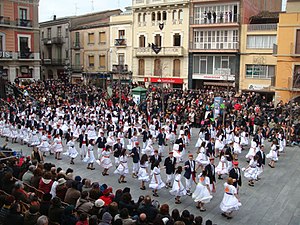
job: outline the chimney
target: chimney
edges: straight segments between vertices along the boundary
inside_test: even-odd
[[[56,20],[56,15],[54,15],[53,18],[53,20]]]

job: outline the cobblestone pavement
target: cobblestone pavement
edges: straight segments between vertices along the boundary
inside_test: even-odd
[[[230,221],[221,216],[221,212],[219,206],[223,196],[223,186],[224,180],[217,180],[216,192],[211,202],[205,205],[207,212],[201,212],[195,207],[196,205],[190,196],[182,197],[182,204],[175,205],[174,196],[170,195],[168,190],[164,189],[158,191],[159,197],[157,199],[161,204],[166,203],[170,205],[170,209],[178,208],[180,211],[187,209],[195,215],[201,215],[205,220],[211,219],[214,224],[223,225],[229,224],[244,225],[271,225],[287,225],[300,225],[300,169],[299,165],[300,159],[300,147],[286,147],[286,153],[281,155],[275,169],[272,169],[266,166],[261,180],[255,184],[255,188],[247,185],[247,181],[243,178],[243,185],[240,191],[240,195],[242,206],[240,210],[234,214],[234,218]],[[126,179],[128,183],[122,185],[117,182],[118,176],[113,173],[113,168],[110,169],[109,176],[101,176],[102,168],[95,164],[96,169],[93,171],[86,169],[86,163],[82,162],[78,156],[75,160],[75,165],[70,165],[67,157],[63,155],[63,160],[59,161],[55,160],[53,156],[47,156],[45,161],[54,163],[58,167],[62,167],[64,171],[69,167],[74,170],[74,174],[79,175],[83,178],[89,178],[93,181],[97,181],[101,184],[105,183],[114,188],[114,190],[119,188],[130,187],[134,199],[137,200],[140,195],[152,195],[151,189],[148,188],[144,191],[139,189],[140,185],[139,181],[128,176]],[[193,129],[193,134],[190,145],[186,149],[196,157],[196,148],[194,147],[197,140],[198,129]],[[15,150],[22,150],[25,155],[29,155],[32,149],[24,145],[9,143],[9,147]],[[247,150],[240,154],[239,159],[241,168],[247,165],[245,157]],[[268,153],[270,148],[270,142],[265,142],[266,153]],[[131,172],[132,160],[129,159],[129,167]],[[162,169],[162,177],[164,181],[166,177]],[[1,147],[4,143],[4,139],[0,138]],[[219,160],[215,160],[216,165]],[[163,155],[167,156],[167,152]],[[169,146],[165,148],[168,150]]]

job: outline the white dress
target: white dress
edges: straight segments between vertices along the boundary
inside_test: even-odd
[[[94,150],[94,146],[90,144],[88,146],[88,152],[83,160],[85,162],[89,164],[91,164],[95,162]]]
[[[5,122],[2,120],[0,120],[0,136],[4,135],[3,134],[3,130]]]
[[[240,138],[238,136],[234,136],[234,145],[233,146],[235,155],[236,154],[240,154],[242,149],[240,143]]]
[[[170,189],[170,194],[171,194],[175,196],[183,196],[187,194],[186,190],[181,181],[181,174],[175,174],[174,182],[173,183],[171,191]]]
[[[192,193],[192,198],[193,198],[195,202],[207,203],[211,202],[210,201],[213,197],[210,193],[207,187],[208,184],[208,186],[210,185],[210,181],[208,177],[203,177],[200,175],[199,174],[198,179],[199,181],[193,194]]]
[[[266,155],[266,159],[267,158],[273,161],[278,161],[277,147],[274,143],[271,147],[270,152]]]
[[[87,129],[89,131],[87,132],[88,138],[89,140],[93,139],[93,140],[97,139],[97,134],[95,130],[95,126],[93,125],[89,125]]]
[[[12,125],[11,128],[11,138],[13,139],[18,137],[19,135],[17,127]]]
[[[218,175],[219,174],[223,175],[228,173],[228,170],[226,162],[227,161],[226,158],[227,157],[221,156],[221,158],[216,168],[215,167],[215,171]]]
[[[76,150],[74,141],[70,140],[70,142],[69,140],[67,144],[68,148],[68,151],[66,152],[69,157],[74,159],[75,158],[78,156],[78,151]]]
[[[241,143],[239,143],[243,146],[247,146],[249,143],[249,137],[248,139],[247,134],[244,130],[241,134]]]
[[[256,147],[252,147],[252,145],[245,157],[250,160],[256,155]]]
[[[48,139],[44,134],[41,139],[41,142],[39,146],[37,146],[41,152],[49,152],[50,150],[50,145],[48,141]]]
[[[32,146],[36,146],[40,145],[40,142],[39,137],[36,131],[32,131],[29,141],[29,144]]]
[[[148,162],[144,162],[146,163],[142,165],[141,164],[138,172],[138,180],[148,182],[150,180],[149,175],[147,172],[147,167],[148,169],[149,164]]]
[[[55,153],[60,152],[64,151],[63,150],[62,141],[60,137],[56,138],[54,140],[54,151]]]
[[[201,147],[200,152],[197,156],[195,160],[196,162],[202,166],[205,166],[209,164],[209,160],[205,152],[205,150],[206,149],[202,148]]]
[[[223,137],[221,134],[216,140],[215,144],[215,148],[221,150],[223,150],[225,145],[224,144],[223,140],[222,142]]]
[[[108,169],[113,166],[110,157],[111,152],[109,151],[103,150],[101,154],[100,164],[99,164],[102,168],[107,169]]]
[[[160,173],[160,168],[156,167],[154,167],[151,173],[152,175],[151,182],[150,180],[149,188],[151,188],[157,190],[161,189],[161,188],[165,187],[165,183],[162,181]]]
[[[249,166],[246,170],[245,168],[244,174],[245,178],[249,180],[257,179],[258,173],[257,161],[254,161],[254,159],[251,159],[249,163]]]
[[[114,172],[115,174],[119,174],[120,175],[125,176],[129,173],[127,160],[127,156],[125,155],[126,156],[121,156],[119,157],[120,163],[117,168]]]
[[[241,205],[241,204],[235,196],[234,194],[237,194],[237,189],[232,185],[230,185],[226,183],[224,183],[224,186],[225,190],[224,195],[222,201],[220,205],[220,209],[224,212],[229,213],[233,211],[237,211]]]
[[[199,135],[198,139],[196,143],[195,147],[198,148],[200,147],[203,141],[205,141],[205,136],[203,132],[200,132]]]
[[[2,133],[3,136],[8,138],[9,137],[11,136],[11,132],[9,124],[5,124],[3,128],[3,135]]]

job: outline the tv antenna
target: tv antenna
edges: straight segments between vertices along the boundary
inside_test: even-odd
[[[76,1],[74,4],[75,8],[75,16],[77,16],[77,12],[79,8],[78,9],[78,5]]]
[[[91,0],[91,9],[93,13],[94,10],[94,0]]]

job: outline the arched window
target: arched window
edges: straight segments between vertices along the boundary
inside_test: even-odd
[[[165,11],[163,11],[163,15],[162,18],[163,16],[163,21],[166,21],[167,19],[167,12]]]
[[[156,17],[155,12],[152,12],[152,21],[155,21]]]
[[[144,59],[139,59],[138,64],[138,75],[145,75],[145,63]]]
[[[146,13],[144,13],[143,16],[143,22],[146,22]]]
[[[154,75],[157,76],[161,76],[162,72],[161,65],[161,60],[159,59],[155,59],[154,62]]]
[[[172,19],[173,21],[177,19],[177,15],[176,17],[177,11],[175,9],[172,13]]]
[[[178,13],[178,18],[179,20],[183,20],[183,10],[179,10]]]
[[[157,20],[160,21],[161,21],[162,17],[161,19],[161,14],[160,10],[157,14]]]
[[[138,16],[138,21],[140,24],[141,20],[141,13],[139,13]]]
[[[180,59],[177,59],[173,60],[173,76],[176,77],[180,77],[180,66],[181,62]]]

